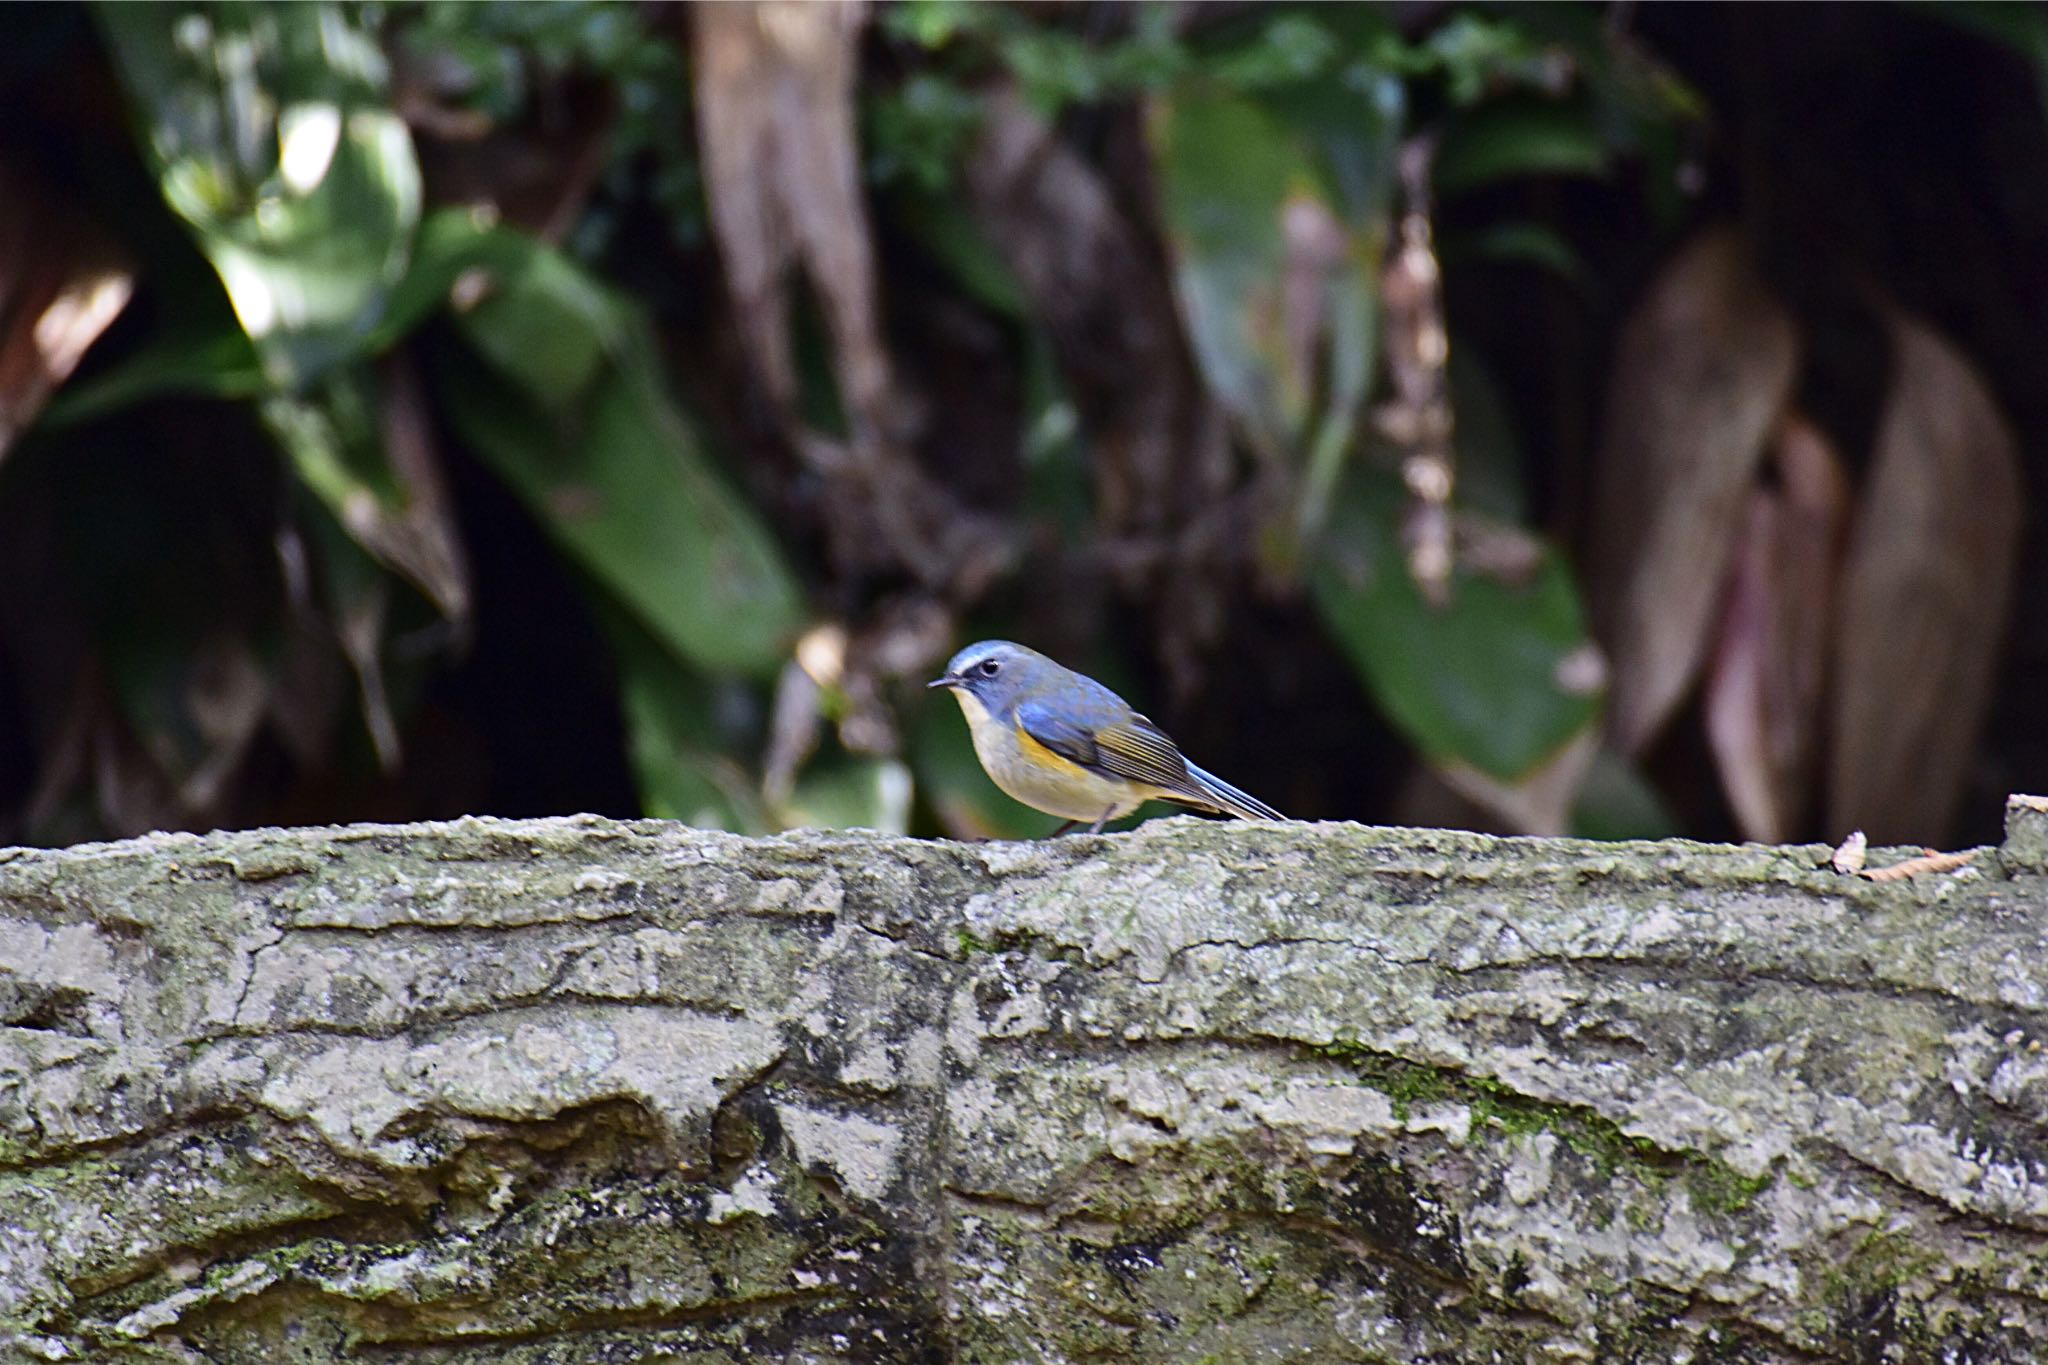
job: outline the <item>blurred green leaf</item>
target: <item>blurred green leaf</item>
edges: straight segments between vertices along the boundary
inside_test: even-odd
[[[1513,585],[1460,564],[1452,578],[1450,603],[1439,609],[1423,598],[1406,571],[1397,529],[1403,494],[1395,479],[1376,475],[1357,478],[1342,492],[1309,584],[1320,616],[1389,717],[1433,763],[1461,762],[1510,783],[1533,771],[1594,719],[1600,706],[1597,693],[1568,690],[1568,660],[1590,647],[1576,590],[1561,557],[1548,549],[1530,581]]]
[[[1310,446],[1325,452],[1348,446],[1371,372],[1375,318],[1375,272],[1385,224],[1356,216],[1351,194],[1339,199],[1336,182],[1350,169],[1334,161],[1309,133],[1264,105],[1210,89],[1187,87],[1158,102],[1152,123],[1161,187],[1162,214],[1174,260],[1175,280],[1197,360],[1208,384],[1254,446],[1276,461],[1306,464]]]
[[[972,0],[902,0],[883,11],[882,22],[887,31],[929,49],[940,48],[963,34],[984,32],[1002,18],[999,7]]]
[[[1479,511],[1511,525],[1525,521],[1524,458],[1514,416],[1491,371],[1472,346],[1458,346],[1451,351],[1448,364],[1456,448],[1456,503],[1463,509]]]
[[[1560,83],[1565,55],[1541,39],[1521,15],[1496,17],[1468,10],[1455,13],[1420,45],[1443,74],[1453,104],[1467,107],[1498,91],[1520,87],[1553,89]]]
[[[1343,47],[1337,35],[1315,14],[1295,11],[1253,18],[1258,27],[1250,40],[1233,45],[1228,50],[1205,52],[1200,63],[1205,74],[1223,87],[1242,92],[1319,77],[1334,63]]]
[[[601,606],[598,614],[605,627],[618,672],[621,705],[628,732],[629,758],[645,815],[741,833],[766,833],[770,825],[744,768],[722,751],[718,717],[721,709],[718,684],[682,664],[636,621],[618,608]]]
[[[890,214],[953,278],[976,302],[1004,317],[1021,321],[1028,317],[1029,306],[1021,284],[1008,264],[959,197],[913,192],[892,197]]]
[[[1589,768],[1573,809],[1571,833],[1576,837],[1610,840],[1670,838],[1681,830],[1654,787],[1632,761],[1610,749],[1601,748]]]
[[[1441,196],[1453,196],[1502,179],[1538,175],[1602,176],[1607,172],[1612,150],[1583,103],[1526,98],[1491,102],[1453,122],[1438,152],[1433,167],[1435,189]]]
[[[1995,3],[1989,0],[1914,0],[1911,8],[2001,44],[2033,66],[2037,93],[2048,110],[2048,12],[2033,4]]]
[[[458,314],[458,325],[466,340],[501,374],[515,381],[536,406],[558,418],[574,417],[585,403],[628,369],[645,370],[644,378],[654,378],[655,356],[652,337],[607,288],[560,253],[507,229],[489,234],[493,246],[515,245],[514,253],[489,252],[490,288],[473,308]]]
[[[191,394],[224,399],[253,398],[271,389],[253,344],[245,333],[234,329],[205,336],[171,334],[151,344],[92,379],[68,386],[58,393],[45,410],[39,423],[49,430],[91,421],[132,404],[174,394]]]
[[[928,196],[943,196],[951,187],[956,170],[980,125],[983,104],[979,95],[965,84],[931,72],[917,72],[894,87],[885,88],[867,98],[862,119],[868,182],[874,186],[906,185]]]
[[[50,403],[41,420],[53,428],[90,421],[137,402],[177,394],[229,399],[257,398],[273,389],[255,345],[223,309],[219,327],[204,331],[183,322],[100,375],[65,387]],[[379,355],[448,304],[450,290],[466,269],[517,268],[523,256],[468,209],[444,209],[428,216],[421,225],[406,272],[390,292],[379,318],[360,348],[363,355]]]
[[[1575,284],[1584,283],[1587,269],[1576,250],[1555,230],[1537,223],[1524,221],[1503,223],[1446,241],[1442,253],[1447,261],[1476,257],[1527,263],[1542,267]]]
[[[807,764],[787,805],[776,814],[782,828],[865,828],[896,835],[906,833],[913,787],[910,770],[898,759],[842,755]]]
[[[454,368],[440,388],[450,416],[467,441],[529,506],[570,555],[630,608],[666,647],[707,670],[770,676],[780,667],[802,622],[804,606],[795,578],[756,512],[727,485],[704,450],[697,430],[666,391],[655,342],[643,316],[559,253],[510,229],[496,229],[476,254],[490,260],[491,287],[481,300],[457,316],[457,327],[485,364]]]
[[[166,4],[105,4],[97,10],[118,70],[141,122],[165,199],[188,224],[220,278],[273,386],[299,386],[358,354],[405,267],[421,205],[421,177],[405,123],[385,104],[386,62],[361,10],[330,3]]]

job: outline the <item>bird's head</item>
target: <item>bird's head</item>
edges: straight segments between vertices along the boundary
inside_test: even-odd
[[[1006,714],[1018,701],[1033,695],[1033,689],[1045,683],[1060,666],[1036,651],[1008,641],[980,641],[961,650],[950,660],[943,674],[927,685],[933,688],[948,688],[964,698],[972,698],[993,715]]]

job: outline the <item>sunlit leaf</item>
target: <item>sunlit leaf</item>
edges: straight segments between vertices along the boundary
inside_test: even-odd
[[[1461,565],[1452,578],[1448,605],[1436,609],[1423,597],[1406,569],[1397,527],[1403,492],[1391,478],[1368,476],[1356,479],[1340,498],[1309,581],[1319,614],[1385,711],[1428,760],[1440,765],[1463,764],[1493,779],[1519,781],[1553,756],[1598,715],[1602,677],[1569,572],[1555,551],[1546,551],[1528,580],[1514,582]]]
[[[639,313],[545,245],[502,229],[490,235],[493,283],[481,301],[457,315],[458,327],[485,361],[452,368],[442,389],[449,413],[468,442],[527,504],[565,550],[679,656],[709,670],[771,676],[781,665],[801,624],[803,605],[794,577],[755,511],[729,487],[704,450],[697,430],[667,392],[653,335]]]
[[[329,3],[277,4],[106,4],[98,12],[148,145],[165,199],[186,222],[222,280],[238,318],[259,349],[266,375],[279,388],[302,384],[360,353],[406,263],[421,204],[420,174],[405,124],[385,103],[386,62],[359,9]]]

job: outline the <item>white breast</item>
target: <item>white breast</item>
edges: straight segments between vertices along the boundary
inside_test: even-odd
[[[1116,783],[1070,766],[1052,770],[1027,758],[1014,728],[995,719],[978,699],[964,689],[953,690],[967,720],[977,756],[996,786],[1024,805],[1067,819],[1092,822],[1108,813],[1113,819],[1134,809],[1146,799],[1128,784]]]

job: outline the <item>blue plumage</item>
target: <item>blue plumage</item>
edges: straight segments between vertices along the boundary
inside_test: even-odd
[[[932,686],[950,688],[960,703],[982,765],[997,785],[1016,800],[1075,822],[1092,821],[1094,829],[1154,798],[1248,819],[1285,819],[1277,810],[1186,760],[1166,734],[1104,685],[1023,646],[1004,641],[983,641],[958,652]]]

